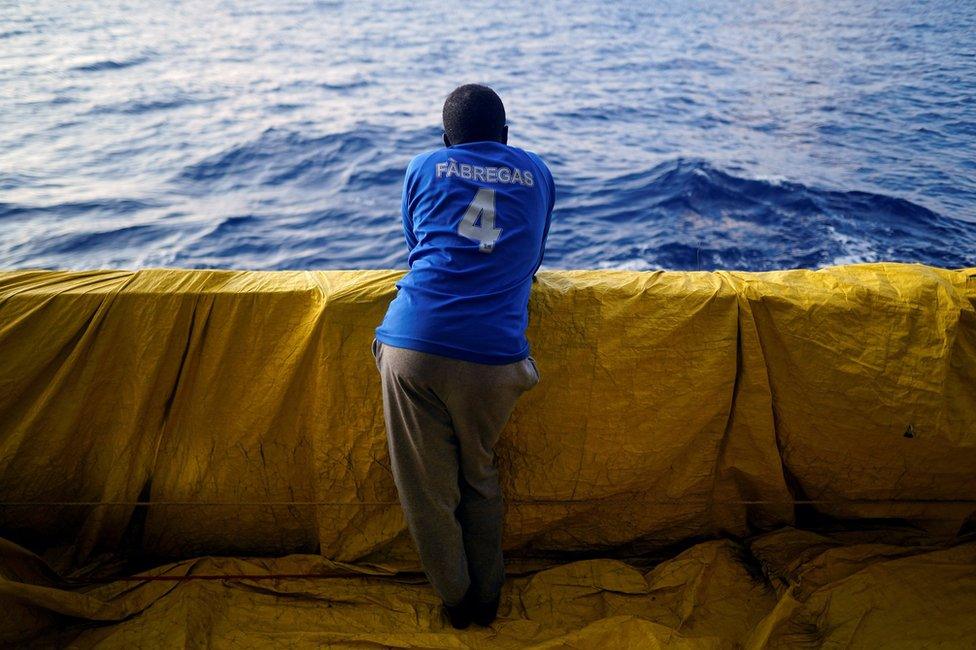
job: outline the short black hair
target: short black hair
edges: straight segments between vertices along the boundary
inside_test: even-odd
[[[504,106],[499,96],[489,87],[478,84],[466,84],[458,87],[448,95],[444,103],[442,116],[444,132],[452,144],[489,140],[501,140],[506,119]]]

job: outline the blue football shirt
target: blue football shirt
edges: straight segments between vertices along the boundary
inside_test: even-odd
[[[486,364],[505,364],[527,358],[530,347],[525,336],[532,279],[542,262],[555,198],[555,185],[550,170],[537,154],[493,141],[477,141],[425,152],[413,158],[406,169],[401,208],[410,271],[396,284],[398,291],[375,335],[384,344]]]

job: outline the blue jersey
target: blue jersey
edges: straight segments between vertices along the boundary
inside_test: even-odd
[[[529,356],[529,345],[525,335],[532,278],[542,262],[555,196],[554,182],[547,165],[534,153],[493,141],[477,141],[426,152],[414,157],[407,167],[402,193],[402,215],[404,232],[409,249],[409,271],[397,284],[397,293],[375,335],[385,344],[486,364],[507,364]]]

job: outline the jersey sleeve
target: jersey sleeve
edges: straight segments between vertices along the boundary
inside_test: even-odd
[[[548,212],[549,216],[549,219],[551,219],[551,215],[554,208],[555,198],[556,193],[553,175],[546,165],[546,169],[550,193],[549,191],[550,200]]]
[[[547,195],[548,202],[543,233],[541,240],[541,245],[536,265],[533,271],[533,277],[540,267],[544,257],[551,221],[555,200],[555,186],[552,174],[545,162],[538,156],[534,154],[530,154],[531,158],[543,175],[546,181]]]
[[[408,165],[405,173],[402,191],[401,204],[401,216],[405,240],[410,251],[416,246],[418,242],[413,230],[413,224],[411,208],[411,202],[415,178],[417,169],[418,157],[414,157]]]

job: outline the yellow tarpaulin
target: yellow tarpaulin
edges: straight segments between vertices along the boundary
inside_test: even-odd
[[[202,578],[198,580],[126,582],[69,590],[52,583],[48,572],[25,557],[16,580],[0,580],[0,598],[18,603],[6,625],[19,623],[21,636],[39,644],[131,648],[297,646],[305,647],[544,648],[717,648],[846,647],[865,648],[972,647],[976,634],[976,542],[935,549],[907,541],[893,542],[889,532],[870,542],[833,539],[789,528],[761,536],[746,545],[726,540],[703,542],[647,570],[613,559],[580,560],[523,575],[509,575],[498,616],[490,628],[452,629],[441,614],[439,601],[427,583],[374,572],[351,578],[348,569],[317,556],[295,555],[272,559],[238,558],[200,558],[162,566],[148,573],[154,576]],[[314,574],[316,578],[262,579],[279,574]],[[215,580],[216,575],[251,575],[248,579]],[[65,625],[80,618],[87,625]]]
[[[437,647],[628,645],[777,647],[798,639],[868,646],[908,639],[976,640],[967,612],[976,609],[974,546],[957,538],[976,506],[976,269],[951,271],[913,265],[870,264],[811,271],[693,273],[602,271],[541,272],[531,298],[529,337],[543,380],[522,398],[496,449],[507,506],[505,548],[512,573],[498,623],[490,630],[445,630],[432,590],[413,572],[419,569],[389,472],[378,380],[369,346],[400,272],[250,272],[170,270],[0,273],[0,535],[8,539],[0,564],[0,605],[13,614],[0,627],[6,641],[34,636],[82,645],[214,645],[335,642]],[[168,575],[328,575],[333,577],[127,582],[81,587],[57,576],[124,575],[134,561]],[[819,520],[861,528],[914,526],[917,540],[829,538],[791,528]],[[641,569],[611,557],[674,556]],[[80,631],[79,620],[112,622]]]

